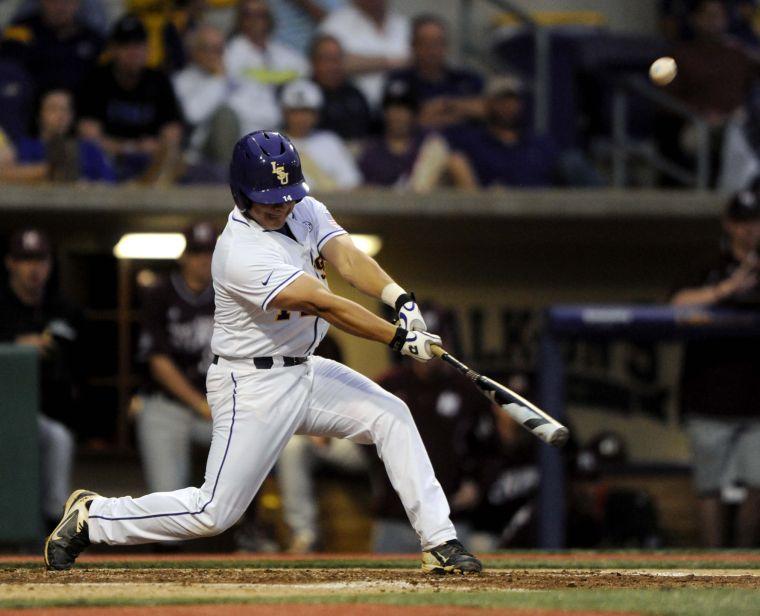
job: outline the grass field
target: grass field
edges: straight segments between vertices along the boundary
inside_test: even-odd
[[[464,577],[423,575],[418,568],[417,556],[398,555],[386,559],[373,556],[317,555],[312,558],[278,557],[250,555],[133,555],[121,557],[110,554],[85,555],[76,568],[65,572],[46,572],[39,558],[0,557],[0,614],[51,615],[132,616],[252,614],[392,616],[403,614],[426,616],[515,614],[519,616],[655,614],[662,615],[756,616],[760,614],[760,551],[726,552],[505,552],[484,557],[487,570],[481,575]]]

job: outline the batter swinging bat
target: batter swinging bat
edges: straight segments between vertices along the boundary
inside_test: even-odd
[[[500,406],[517,422],[544,442],[557,447],[564,445],[570,435],[568,429],[542,410],[521,396],[495,381],[478,373],[467,366],[438,345],[431,345],[433,354],[452,366],[471,380],[485,396]]]

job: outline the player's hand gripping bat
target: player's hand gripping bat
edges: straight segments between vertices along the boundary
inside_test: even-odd
[[[487,398],[500,406],[517,422],[544,442],[557,447],[564,445],[570,435],[568,429],[542,410],[521,396],[495,381],[478,373],[467,366],[438,345],[430,345],[433,354],[452,366],[471,380]]]

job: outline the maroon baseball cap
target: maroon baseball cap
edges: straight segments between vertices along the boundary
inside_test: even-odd
[[[218,235],[218,228],[212,223],[208,221],[200,221],[186,228],[183,233],[186,240],[186,246],[185,250],[189,252],[213,252]]]
[[[9,256],[15,259],[44,259],[50,257],[52,252],[50,240],[46,234],[39,229],[33,228],[26,228],[15,231],[12,235],[9,242],[8,251]]]

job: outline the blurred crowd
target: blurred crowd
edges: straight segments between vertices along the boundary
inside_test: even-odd
[[[23,0],[2,33],[0,49],[0,179],[6,182],[86,181],[158,184],[224,182],[231,144],[244,133],[261,128],[284,130],[300,148],[308,181],[316,191],[345,190],[361,185],[386,186],[424,191],[443,186],[469,189],[488,186],[543,187],[561,185],[599,186],[605,180],[580,149],[562,145],[549,134],[535,135],[530,127],[532,92],[529,82],[501,70],[487,75],[452,63],[450,24],[432,13],[410,17],[392,10],[387,0],[125,0],[120,3],[91,0]]]
[[[0,180],[5,182],[84,181],[157,184],[225,182],[230,147],[240,135],[261,128],[282,130],[296,142],[303,156],[307,179],[316,191],[345,190],[364,184],[423,191],[435,188],[586,186],[605,185],[605,163],[592,155],[594,134],[608,111],[596,88],[571,75],[570,89],[589,99],[586,109],[571,107],[576,94],[566,92],[570,121],[553,119],[545,135],[532,132],[533,76],[494,69],[488,75],[454,63],[449,23],[435,14],[400,14],[385,0],[70,0],[22,0],[0,38]],[[759,108],[755,89],[759,46],[755,0],[662,0],[662,33],[651,53],[669,49],[678,64],[678,77],[665,91],[709,123],[714,184],[732,191],[744,188],[760,171],[757,140]],[[677,163],[693,164],[697,142],[693,126],[662,111],[645,129],[662,153]],[[567,85],[560,78],[553,83],[555,108]],[[505,65],[521,66],[524,59],[507,57]],[[614,70],[624,76],[630,57]],[[571,73],[583,74],[583,65],[571,66]]]

